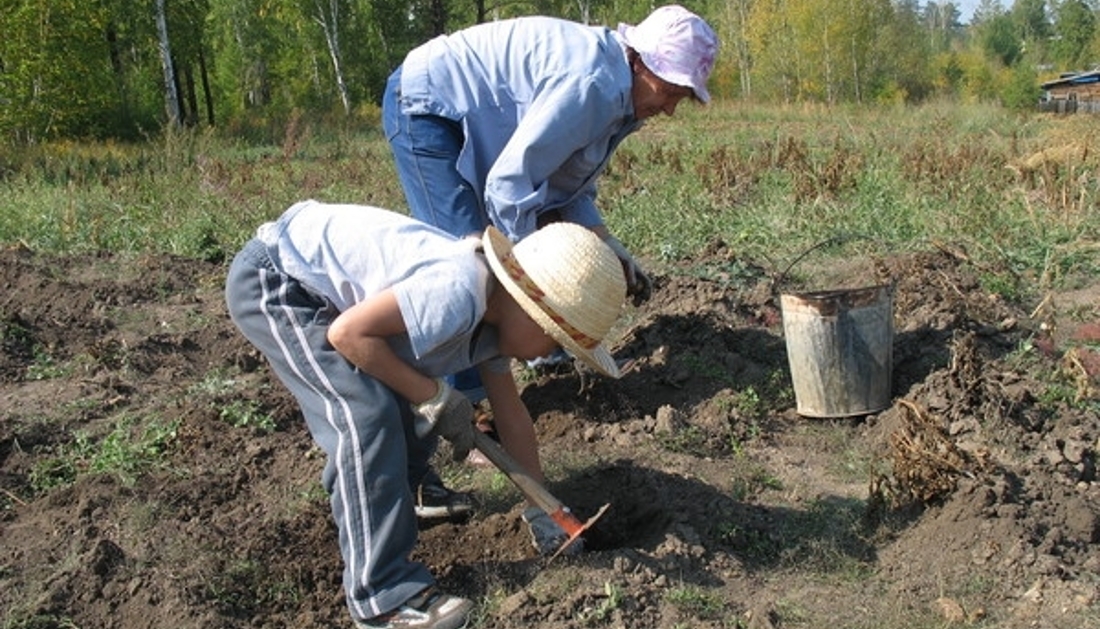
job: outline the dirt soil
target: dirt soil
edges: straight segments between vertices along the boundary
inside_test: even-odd
[[[1008,303],[983,291],[965,253],[948,248],[881,258],[844,280],[855,285],[894,283],[893,404],[862,418],[810,419],[797,414],[773,276],[717,244],[697,257],[662,269],[652,301],[628,312],[612,346],[634,367],[619,381],[580,375],[570,369],[521,375],[551,479],[549,489],[583,519],[611,505],[587,533],[584,554],[548,562],[535,556],[520,520],[521,494],[493,470],[439,460],[451,485],[479,491],[480,507],[470,520],[423,527],[416,557],[429,565],[445,589],[479,602],[475,626],[496,628],[855,627],[1100,627],[1100,488],[1096,468],[1100,442],[1100,284],[1095,279],[1025,304]],[[335,531],[319,483],[322,462],[290,397],[229,322],[222,298],[223,265],[173,257],[48,256],[14,248],[0,253],[0,624],[12,628],[349,628]],[[818,277],[806,271],[786,287],[836,288]]]

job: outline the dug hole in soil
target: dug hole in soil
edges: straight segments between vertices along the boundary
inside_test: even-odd
[[[429,565],[446,590],[480,602],[473,626],[498,628],[853,627],[1100,627],[1100,486],[1097,482],[1100,283],[1045,296],[1041,303],[1010,304],[983,291],[966,256],[946,249],[874,259],[860,284],[894,283],[893,405],[874,416],[816,421],[796,415],[773,278],[718,244],[698,256],[661,270],[652,300],[628,311],[611,345],[633,368],[618,382],[565,369],[523,377],[523,396],[535,417],[552,492],[583,519],[610,505],[586,536],[586,553],[549,562],[536,557],[519,516],[523,497],[494,471],[439,460],[449,480],[497,487],[468,521],[424,526],[415,556]],[[227,319],[221,291],[225,265],[172,257],[95,255],[54,257],[13,248],[0,253],[0,608],[6,628],[100,628],[348,627],[336,535],[319,482],[322,461],[291,398]]]

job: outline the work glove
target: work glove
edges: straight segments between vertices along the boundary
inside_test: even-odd
[[[453,445],[453,459],[457,461],[464,460],[473,446],[474,437],[473,430],[474,409],[468,398],[441,379],[436,379],[438,390],[435,396],[424,402],[413,406],[415,433],[421,438],[434,434],[444,438]]]
[[[627,286],[627,295],[632,297],[632,302],[635,307],[639,306],[650,298],[652,291],[652,281],[636,262],[619,240],[613,236],[609,236],[604,242],[610,247],[622,263]]]
[[[570,537],[542,508],[535,506],[529,506],[523,511],[522,518],[527,525],[532,538],[533,545],[541,556],[551,556],[558,552]],[[583,552],[583,538],[577,538],[561,554],[573,556]]]

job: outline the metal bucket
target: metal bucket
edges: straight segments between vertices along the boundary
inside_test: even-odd
[[[863,415],[879,411],[891,404],[893,342],[892,287],[883,285],[861,288],[780,295],[784,334],[798,413],[806,417],[829,418]]]

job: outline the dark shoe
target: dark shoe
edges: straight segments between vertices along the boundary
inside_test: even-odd
[[[446,518],[450,519],[468,516],[473,510],[473,499],[470,493],[452,491],[439,483],[426,483],[419,486],[415,492],[415,511],[417,518],[426,520]]]
[[[407,601],[396,610],[365,621],[356,621],[357,628],[362,629],[460,629],[464,627],[474,606],[469,600],[443,593],[434,586],[430,586],[420,593]]]

